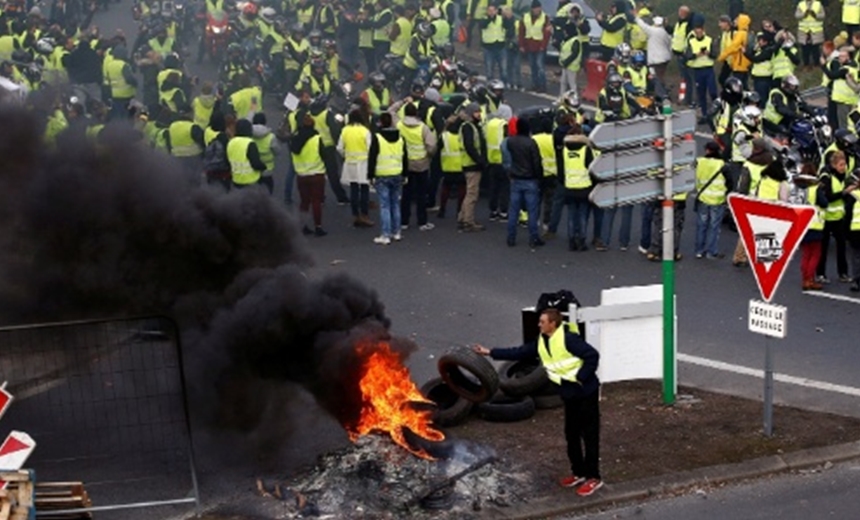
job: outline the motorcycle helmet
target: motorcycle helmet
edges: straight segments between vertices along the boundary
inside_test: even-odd
[[[242,9],[242,14],[247,17],[253,17],[257,15],[258,9],[256,4],[252,2],[247,2]]]
[[[437,52],[440,58],[447,59],[453,59],[454,55],[454,45],[450,43],[446,43],[437,48]]]
[[[753,105],[750,105],[743,108],[741,112],[741,122],[745,125],[749,127],[757,127],[761,116],[761,111],[758,107]]]
[[[607,78],[607,87],[614,90],[621,90],[623,83],[623,79],[621,75],[616,72],[612,72],[614,73],[609,74]]]
[[[632,50],[628,43],[624,42],[616,46],[613,59],[619,63],[626,64],[630,63]]]
[[[761,99],[757,92],[753,91],[746,91],[743,95],[743,102],[745,105],[756,106],[760,103]]]
[[[795,119],[790,126],[790,133],[792,141],[801,149],[806,149],[813,146],[815,143],[815,129],[813,125],[809,120],[803,119]]]
[[[326,70],[326,64],[324,60],[317,58],[310,61],[311,69],[311,73],[316,76],[324,74]]]
[[[419,92],[422,96],[426,88],[425,82],[419,79],[417,79],[412,82],[410,92],[413,94],[419,94]]]
[[[322,35],[321,31],[317,29],[312,29],[308,34],[308,38],[312,46],[318,46],[322,39]]]
[[[368,79],[369,83],[372,88],[384,88],[385,82],[385,75],[379,72],[375,72],[370,75]]]
[[[30,63],[31,57],[29,53],[25,50],[21,49],[18,49],[13,52],[11,57],[13,62],[20,64]]]
[[[433,89],[437,89],[437,90],[443,87],[442,79],[437,76],[431,79],[430,83],[430,87]]]
[[[308,54],[310,61],[321,60],[325,57],[322,51],[319,47],[314,46],[309,49]]]
[[[644,52],[640,50],[636,50],[632,52],[631,59],[632,66],[638,69],[646,65],[646,57]]]
[[[848,130],[844,129],[837,129],[834,134],[834,138],[838,148],[841,150],[846,150],[856,146],[858,140],[856,136]]]
[[[495,94],[500,94],[504,92],[505,86],[501,80],[496,79],[490,81],[488,85],[489,89]]]
[[[743,84],[739,78],[732,76],[727,79],[724,84],[721,96],[726,103],[734,104],[740,102],[743,98]]]
[[[482,103],[486,102],[486,98],[488,93],[486,86],[482,84],[477,84],[472,87],[470,94],[470,98],[475,101],[481,102]]]
[[[425,21],[418,24],[416,31],[419,37],[423,39],[428,39],[433,36],[434,30],[433,26],[429,23]]]
[[[274,8],[270,7],[264,7],[260,12],[260,18],[265,22],[271,24],[274,20],[277,14]]]
[[[312,112],[318,112],[326,107],[329,101],[329,94],[321,93],[312,100],[309,108],[310,108]]]
[[[38,53],[46,55],[50,54],[54,51],[55,43],[52,38],[40,38],[36,43],[35,48]]]
[[[456,63],[446,59],[442,61],[439,68],[442,73],[446,75],[450,73],[455,73],[458,71],[458,67]]]
[[[335,41],[334,40],[326,39],[327,40],[323,40],[322,44],[324,49],[329,50],[336,50],[337,45]]]
[[[304,26],[301,22],[297,22],[291,26],[291,31],[294,36],[297,36],[304,35]]]
[[[570,90],[563,95],[562,100],[563,104],[568,107],[572,109],[578,110],[581,106],[581,102],[577,93],[575,90]]]
[[[781,90],[786,93],[796,94],[799,89],[799,82],[796,76],[790,74],[783,78],[781,82]]]

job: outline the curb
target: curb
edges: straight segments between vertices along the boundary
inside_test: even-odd
[[[828,462],[833,463],[860,458],[860,441],[808,449],[785,454],[768,456],[737,463],[712,466],[625,482],[614,485],[607,485],[593,497],[583,499],[571,493],[571,499],[541,499],[503,509],[495,508],[486,510],[483,518],[520,520],[543,519],[609,506],[613,506],[679,491],[698,486],[729,483],[822,465]]]

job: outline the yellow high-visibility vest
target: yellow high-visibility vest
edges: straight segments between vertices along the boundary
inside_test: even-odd
[[[554,383],[560,385],[562,381],[576,382],[577,373],[583,364],[583,360],[573,355],[566,347],[564,326],[560,326],[556,330],[549,338],[548,344],[549,348],[546,347],[541,336],[537,338],[539,356],[549,379]]]
[[[713,41],[711,37],[706,35],[701,39],[699,39],[693,35],[689,39],[687,44],[693,55],[693,59],[687,61],[687,66],[691,68],[700,68],[713,67],[715,61],[709,55]],[[708,54],[703,55],[699,54],[704,51]]]
[[[696,187],[698,194],[698,198],[701,202],[710,206],[716,206],[724,204],[726,200],[727,189],[725,181],[725,177],[721,174],[716,174],[725,166],[725,161],[719,158],[699,157],[696,163]]]
[[[136,88],[127,82],[123,74],[123,70],[127,63],[123,60],[113,59],[105,66],[106,72],[105,81],[109,84],[112,98],[121,99],[133,98],[136,93]]]
[[[390,142],[382,136],[377,134],[376,137],[379,149],[379,153],[377,157],[375,176],[380,177],[389,177],[403,174],[403,138],[399,137],[394,143]]]
[[[200,156],[203,151],[197,143],[192,139],[192,128],[196,125],[191,121],[186,121],[182,120],[171,123],[168,129],[171,147],[171,155],[175,157],[193,157]]]
[[[557,175],[557,167],[555,149],[552,135],[548,133],[539,133],[532,135],[532,139],[537,145],[541,159],[544,177],[551,177]]]
[[[463,150],[462,141],[460,135],[446,130],[442,134],[442,148],[440,154],[441,160],[440,160],[443,173],[461,173],[463,168],[462,161]]]
[[[407,55],[412,37],[413,23],[404,17],[401,17],[397,19],[395,23],[399,26],[400,30],[395,40],[391,42],[390,52],[398,56],[403,57]]]
[[[353,123],[346,126],[341,133],[341,139],[343,140],[344,152],[344,159],[345,163],[353,164],[363,162],[368,160],[369,152],[369,145],[367,137],[370,133],[370,129],[359,123]]]
[[[842,16],[841,20],[843,24],[852,25],[860,24],[860,0],[843,0]]]
[[[389,35],[391,27],[393,24],[393,18],[392,21],[386,26],[374,29],[373,34],[373,40],[385,42],[389,41]],[[374,18],[375,22],[377,22],[382,19],[386,15],[390,15],[391,11],[388,7],[376,14]]]
[[[325,173],[325,166],[320,153],[320,146],[321,140],[319,135],[314,135],[306,141],[305,145],[298,153],[292,152],[291,154],[295,171],[298,176],[306,176]]]
[[[421,161],[427,158],[428,156],[423,136],[423,123],[416,126],[407,126],[402,120],[398,122],[397,127],[406,144],[407,158],[411,161]]]
[[[522,19],[522,23],[524,26],[524,35],[525,39],[542,41],[544,38],[544,28],[546,24],[546,15],[543,11],[535,20],[531,12],[527,12]]]
[[[229,140],[227,147],[227,157],[230,164],[232,180],[236,185],[249,185],[258,182],[260,178],[260,173],[253,169],[247,156],[249,146],[253,143],[253,139],[249,137],[236,136]]]
[[[491,44],[504,42],[505,38],[505,31],[503,25],[503,21],[502,17],[497,15],[495,18],[487,22],[487,26],[482,29],[482,44]]]
[[[623,42],[626,28],[626,24],[622,29],[614,32],[603,30],[600,40],[600,45],[607,47],[614,48]],[[618,13],[610,18],[608,23],[613,23],[619,19],[625,19],[625,15],[622,13]]]
[[[676,53],[683,53],[686,46],[686,42],[688,34],[687,27],[688,29],[688,21],[680,21],[675,24],[672,37],[671,50]]]
[[[253,140],[257,147],[261,161],[266,165],[266,171],[270,172],[274,170],[275,162],[275,157],[272,148],[272,142],[274,138],[274,134],[270,132],[262,137],[254,137]]]
[[[566,147],[562,150],[564,162],[564,184],[566,189],[582,189],[590,187],[592,183],[585,163],[587,147],[584,146],[578,149],[569,149]]]
[[[501,118],[493,118],[488,121],[484,128],[487,151],[487,159],[489,164],[494,164],[499,165],[503,163],[502,159],[501,144],[504,138],[504,133],[507,121]]]
[[[804,12],[811,10],[814,14],[812,15],[806,14],[799,20],[798,24],[799,40],[802,44],[805,40],[804,34],[815,34],[822,33],[824,29],[824,25],[823,21],[816,18],[822,10],[822,3],[818,0],[801,0],[797,7]]]

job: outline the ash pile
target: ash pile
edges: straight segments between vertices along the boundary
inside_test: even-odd
[[[430,450],[437,460],[418,457],[396,444],[388,436],[369,435],[362,437],[346,449],[320,456],[317,464],[311,471],[284,484],[278,492],[287,503],[293,503],[285,518],[343,518],[366,519],[433,518],[480,518],[485,507],[499,508],[526,501],[521,495],[528,486],[528,476],[501,467],[494,451],[487,447],[463,440],[447,440],[436,444]]]

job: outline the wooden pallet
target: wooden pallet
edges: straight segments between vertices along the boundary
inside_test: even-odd
[[[16,470],[12,471],[0,471],[0,480],[9,483],[6,490],[0,490],[0,520],[30,520],[35,517],[35,510],[33,501],[34,489],[32,472],[24,470]]]
[[[25,471],[19,472],[0,472],[0,479],[9,482],[8,489],[4,492],[0,491],[0,520],[23,520],[32,519],[37,511],[40,520],[88,520],[92,518],[92,513],[83,511],[77,512],[73,510],[90,508],[92,504],[82,482],[47,482],[35,483],[31,472]],[[8,502],[10,511],[4,517],[5,507]]]

